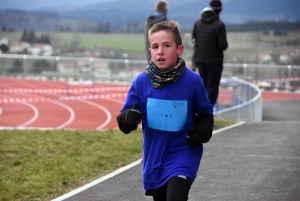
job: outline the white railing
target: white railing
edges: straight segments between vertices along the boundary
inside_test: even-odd
[[[131,83],[135,76],[146,69],[147,61],[144,60],[112,59],[76,57],[44,56],[21,55],[7,54],[0,54],[0,76],[5,77],[40,78],[44,79],[63,80],[70,82],[76,80],[82,80],[96,82],[123,83]],[[280,89],[293,90],[299,90],[300,82],[300,66],[282,65],[243,64],[236,64],[224,63],[223,77],[221,81],[221,88],[230,85],[229,88],[232,94],[231,104],[225,108],[218,108],[214,115],[220,119],[226,119],[236,121],[261,121],[262,106],[261,101],[261,94],[258,86],[267,90],[277,87]],[[186,62],[187,66],[191,66],[191,62]]]
[[[214,112],[215,117],[218,119],[223,119],[241,122],[242,121],[261,122],[262,120],[262,101],[261,90],[254,84],[238,78],[234,77],[224,78],[224,76],[221,80],[221,87],[226,87],[230,89],[231,95],[231,102],[230,106],[226,108],[222,108]]]
[[[130,82],[139,72],[143,71],[148,63],[144,60],[112,59],[75,57],[45,56],[22,55],[11,54],[0,54],[0,76],[19,76],[23,77],[30,76],[45,76],[49,78],[65,78],[76,79],[80,78],[84,79],[104,81],[119,81],[121,80]],[[262,82],[270,82],[271,84],[284,85],[292,88],[291,81],[296,78],[300,78],[300,66],[284,65],[243,64],[224,63],[223,76],[230,77],[243,77],[249,80],[257,83]],[[186,62],[188,66],[191,66],[191,62]]]

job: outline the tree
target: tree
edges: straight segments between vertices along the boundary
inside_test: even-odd
[[[35,42],[41,43],[48,44],[50,45],[51,43],[48,35],[44,34],[41,35],[41,36],[35,39]]]
[[[20,41],[24,41],[24,43],[27,39],[27,30],[25,30],[27,29],[23,30],[20,40]]]
[[[25,41],[31,44],[35,43],[36,37],[35,38],[35,33],[32,31],[30,31],[28,35],[27,41]]]
[[[34,43],[36,39],[35,34],[33,31],[30,31],[24,30],[21,37],[20,41],[27,42],[31,44],[32,44]]]

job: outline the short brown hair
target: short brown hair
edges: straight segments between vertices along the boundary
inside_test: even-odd
[[[165,13],[167,10],[167,2],[163,0],[160,0],[156,2],[155,6],[155,10],[160,13]]]
[[[156,23],[149,31],[149,40],[151,35],[159,31],[164,30],[172,33],[174,37],[174,41],[175,41],[177,47],[181,45],[182,45],[182,38],[179,30],[179,26],[178,22],[174,21],[161,21],[163,22]]]

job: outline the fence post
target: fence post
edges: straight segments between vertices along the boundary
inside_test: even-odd
[[[288,89],[289,91],[290,87],[291,73],[291,65],[289,65],[287,66],[288,72],[288,78],[286,82],[286,89]]]
[[[73,80],[76,80],[76,69],[78,64],[77,60],[74,59],[74,64],[73,68],[74,66],[73,71],[74,75],[73,76]],[[78,66],[78,68],[79,68],[79,67]]]
[[[61,57],[57,56],[55,58],[55,67],[57,72],[59,72],[59,62],[60,58]],[[59,76],[59,80],[61,77],[62,76]]]
[[[27,55],[23,55],[23,74],[25,78],[26,76],[28,71],[27,67],[28,69],[27,64],[27,58],[28,56]]]
[[[92,89],[92,95],[95,95],[94,89],[95,91],[94,84],[94,74],[93,76],[94,72],[94,58],[90,58],[91,73],[92,84],[91,88],[92,86],[91,91]]]
[[[255,113],[254,122],[261,122],[262,120],[262,98],[261,95],[255,103],[255,108],[259,108],[255,110]]]
[[[246,73],[247,69],[247,64],[244,63],[243,65],[244,71],[244,77],[248,76],[247,75],[247,71]]]
[[[128,59],[125,59],[124,63],[125,62],[126,76],[126,82],[130,82],[131,72],[130,74],[129,60]]]

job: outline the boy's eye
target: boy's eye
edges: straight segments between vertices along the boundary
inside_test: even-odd
[[[152,49],[157,49],[159,47],[157,46],[152,46]]]
[[[165,44],[165,47],[170,47],[170,45],[169,44]]]

